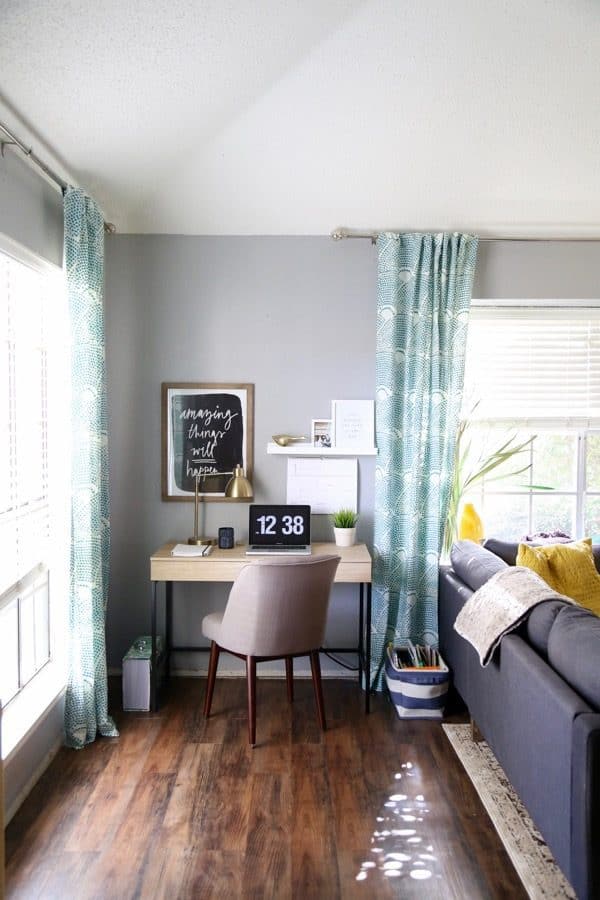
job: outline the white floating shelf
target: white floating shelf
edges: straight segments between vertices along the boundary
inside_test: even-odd
[[[283,447],[273,442],[269,442],[267,446],[267,455],[282,455],[293,456],[340,457],[373,456],[377,455],[377,448],[374,447],[367,450],[346,449],[334,447],[332,448],[321,448],[300,442]]]

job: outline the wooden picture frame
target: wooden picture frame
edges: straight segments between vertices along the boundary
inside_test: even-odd
[[[162,500],[167,501],[194,501],[196,474],[202,475],[200,494],[203,501],[232,502],[224,496],[225,487],[236,465],[242,465],[247,478],[252,481],[254,429],[254,384],[167,382],[161,384],[161,410]]]

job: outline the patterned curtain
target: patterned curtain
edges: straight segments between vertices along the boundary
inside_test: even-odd
[[[437,645],[437,592],[439,556],[443,535],[463,383],[466,336],[478,239],[462,234],[384,234],[378,237],[378,312],[377,317],[376,410],[378,458],[376,469],[371,682],[376,689],[382,689],[382,671],[386,644],[407,641]]]
[[[104,736],[118,736],[115,724],[108,715],[105,619],[107,598],[110,530],[109,519],[106,390],[105,384],[103,290],[104,225],[102,215],[95,202],[78,189],[68,188],[64,198],[64,251],[72,335],[72,422],[71,560],[68,635],[69,666],[65,708],[66,745],[79,749],[95,739],[97,732]]]

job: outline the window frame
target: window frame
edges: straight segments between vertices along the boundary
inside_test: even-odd
[[[500,428],[504,427],[507,433],[521,432],[555,434],[571,434],[576,437],[575,456],[575,480],[573,490],[559,489],[548,492],[536,490],[532,488],[520,490],[514,488],[502,490],[502,481],[479,485],[464,498],[476,503],[486,496],[515,497],[528,497],[528,534],[533,532],[533,501],[536,496],[558,497],[565,496],[574,498],[575,507],[573,524],[575,531],[573,537],[578,538],[585,536],[586,504],[588,498],[600,497],[600,485],[597,490],[588,489],[586,468],[587,442],[590,435],[600,435],[600,418],[580,416],[576,418],[539,416],[494,417],[486,416],[480,419],[470,416],[467,409],[469,402],[468,393],[469,385],[465,384],[462,416],[469,419],[475,428],[488,426]],[[600,318],[600,300],[580,299],[542,299],[521,301],[517,298],[503,299],[491,299],[473,298],[472,310],[485,309],[488,320],[492,318],[488,313],[497,307],[500,316],[510,315],[510,310],[538,311],[542,317],[547,312],[549,316],[558,310],[593,310]],[[530,448],[529,463],[533,458],[535,446]]]
[[[573,537],[578,539],[587,536],[586,521],[586,503],[589,498],[600,497],[600,486],[596,489],[588,487],[586,462],[587,456],[587,441],[590,436],[600,436],[600,427],[581,429],[562,427],[555,424],[549,425],[542,422],[535,423],[529,419],[524,430],[530,429],[538,434],[542,432],[548,435],[571,435],[575,438],[574,455],[574,476],[573,489],[559,488],[549,491],[537,490],[533,487],[520,489],[513,487],[502,489],[502,482],[486,482],[484,478],[475,488],[463,497],[464,501],[472,502],[477,506],[485,522],[485,497],[526,497],[528,501],[527,515],[528,519],[527,534],[532,533],[534,529],[534,518],[533,501],[535,497],[567,497],[574,500]],[[501,422],[514,432],[523,432],[523,424],[516,419],[509,422]],[[493,420],[484,420],[473,423],[474,428],[487,426],[496,427],[498,423]],[[532,464],[535,447],[535,442],[529,451],[529,463]],[[526,464],[524,459],[519,465]]]
[[[47,547],[36,565],[21,575],[18,581],[4,590],[2,596],[16,598],[21,587],[43,570],[47,574],[48,606],[48,659],[22,684],[19,670],[19,689],[2,709],[2,759],[9,760],[64,691],[66,683],[66,654],[65,633],[68,589],[69,543],[70,419],[70,396],[65,400],[65,391],[70,392],[70,377],[64,352],[65,342],[70,349],[70,339],[64,269],[38,255],[0,231],[0,253],[48,279],[48,299],[61,298],[60,308],[54,312],[61,325],[60,337],[53,336],[54,351],[44,374],[44,388],[53,395],[48,415],[47,445],[48,467],[47,500],[49,511],[49,533]],[[56,412],[59,408],[66,411],[56,420]],[[61,403],[57,402],[60,391]]]

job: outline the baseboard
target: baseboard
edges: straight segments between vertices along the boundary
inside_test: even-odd
[[[172,677],[189,677],[204,678],[208,675],[206,670],[171,669],[171,673]],[[357,680],[358,677],[356,672],[344,671],[327,673],[322,671],[322,680],[331,679],[340,679]],[[257,668],[257,679],[285,680],[285,673],[265,669],[261,670]],[[230,669],[222,669],[219,667],[218,674],[218,678],[246,678],[244,671]],[[294,672],[294,679],[313,679],[310,670]]]
[[[175,669],[171,668],[171,677],[207,678],[207,669]],[[338,672],[330,672],[322,671],[322,680],[331,679],[337,679],[358,680],[357,672],[342,669]],[[257,670],[257,678],[285,680],[285,673],[262,668]],[[219,667],[218,678],[245,678],[245,673],[239,669],[228,669]],[[301,679],[312,679],[310,669],[303,671],[294,672],[294,677]],[[122,677],[122,667],[111,667],[108,670],[108,676]]]
[[[16,796],[9,807],[5,811],[5,826],[8,825],[33,788],[49,766],[63,745],[63,739],[59,737],[55,743],[43,758],[28,780]]]

